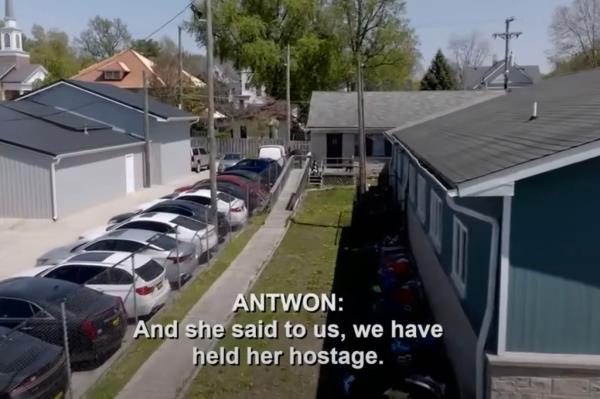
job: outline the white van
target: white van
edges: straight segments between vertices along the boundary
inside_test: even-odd
[[[259,158],[264,159],[271,159],[275,161],[283,168],[285,164],[286,156],[286,151],[284,146],[280,145],[266,145],[259,148]]]

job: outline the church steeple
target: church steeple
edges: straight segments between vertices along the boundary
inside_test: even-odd
[[[17,23],[15,13],[14,0],[5,0],[5,18],[4,16],[5,27],[0,29],[0,54],[8,52],[13,53],[23,53],[22,42],[22,32],[17,27]]]

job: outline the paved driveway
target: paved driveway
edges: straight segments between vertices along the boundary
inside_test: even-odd
[[[130,211],[140,204],[153,200],[170,193],[177,187],[195,182],[209,177],[209,170],[198,174],[194,173],[167,185],[158,185],[133,193],[129,195],[66,217],[54,222],[50,220],[28,219],[0,219],[0,280],[9,277],[21,271],[34,267],[37,258],[42,254],[56,247],[68,244],[76,240],[80,234],[96,227],[104,225],[109,218],[117,214]]]

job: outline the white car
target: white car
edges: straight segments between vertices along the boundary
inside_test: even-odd
[[[166,303],[171,289],[166,277],[165,269],[157,262],[147,255],[132,255],[131,253],[106,251],[108,252],[88,252],[71,257],[58,265],[42,266],[22,272],[17,277],[47,277],[76,283],[112,296],[120,297],[123,301],[128,316],[132,317],[136,314],[135,309],[137,309],[137,316],[146,316],[151,314]],[[135,286],[134,284],[133,269],[135,269]]]
[[[126,220],[126,221],[112,225],[100,227],[89,231],[80,236],[79,239],[91,241],[105,234],[110,231],[128,229],[133,229],[151,231],[165,234],[180,241],[194,243],[199,254],[203,254],[208,250],[214,249],[218,244],[218,237],[216,229],[211,225],[183,216],[175,214],[158,212],[152,213],[143,213]]]
[[[285,164],[286,155],[286,151],[284,146],[280,145],[267,145],[259,147],[259,158],[264,159],[271,159],[277,162],[279,166],[283,168]]]
[[[218,212],[224,215],[231,226],[235,228],[246,224],[248,216],[248,210],[244,201],[224,192],[217,191],[217,208]],[[211,191],[207,189],[201,189],[196,191],[183,193],[176,197],[177,200],[184,200],[210,206],[211,202]]]

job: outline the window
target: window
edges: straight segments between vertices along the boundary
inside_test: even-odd
[[[409,186],[409,198],[411,202],[415,203],[416,191],[416,172],[413,165],[411,164],[410,163],[409,168],[408,184]]]
[[[153,212],[170,213],[189,217],[193,217],[194,215],[192,211],[177,207],[169,206],[160,206],[151,208],[152,213]]]
[[[162,235],[160,235],[151,240],[151,244],[153,245],[160,250],[165,250],[170,251],[176,248],[177,244],[176,240],[168,236]]]
[[[34,314],[34,310],[30,303],[26,301],[14,299],[4,298],[0,298],[0,319],[18,319],[31,318]]]
[[[10,48],[11,46],[11,39],[10,34],[6,33],[4,36],[4,48]]]
[[[109,71],[104,71],[103,76],[104,76],[104,80],[112,81],[116,81],[124,79],[123,78],[123,71],[113,70],[107,70]]]
[[[21,49],[21,44],[20,35],[17,34],[15,37],[16,48],[19,49]]]
[[[206,228],[206,224],[187,217],[180,216],[170,221],[173,223],[179,226],[181,226],[187,229],[195,231],[199,231],[204,229]]]
[[[438,253],[441,252],[441,240],[442,236],[443,216],[443,204],[439,196],[432,190],[430,198],[430,206],[429,233],[433,243]]]
[[[158,277],[164,272],[164,268],[160,264],[153,260],[136,269],[136,274],[146,281],[152,281]]]
[[[133,278],[131,274],[124,270],[113,267],[109,267],[107,268],[102,268],[102,272],[98,274],[94,277],[92,279],[88,280],[86,284],[91,285],[129,285],[133,284]]]
[[[157,222],[149,222],[137,221],[135,222],[127,223],[118,228],[121,229],[135,229],[151,231],[162,233],[173,233],[174,229],[169,225],[165,223]]]
[[[468,229],[461,223],[459,219],[455,217],[453,223],[453,244],[452,267],[452,271],[451,276],[460,295],[460,296],[464,298],[466,293],[468,257]]]
[[[240,126],[240,136],[242,139],[246,139],[247,137],[247,128],[244,124],[244,126]]]
[[[422,175],[418,175],[417,184],[417,213],[419,218],[421,222],[425,223],[426,217],[426,182]]]
[[[114,251],[134,253],[142,249],[145,245],[142,243],[136,241],[126,240],[115,240]]]
[[[83,249],[86,251],[114,251],[114,245],[115,241],[113,240],[103,240],[93,243]]]
[[[217,195],[217,197],[218,199],[228,203],[234,202],[236,199],[236,198],[226,193],[222,192],[218,192]]]

